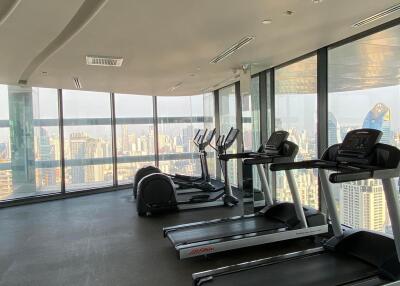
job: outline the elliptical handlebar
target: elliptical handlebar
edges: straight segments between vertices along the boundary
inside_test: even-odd
[[[219,135],[215,145],[214,147],[210,142],[210,145],[219,155],[224,154],[226,153],[227,149],[232,146],[232,145],[236,139],[240,131],[238,129],[231,127],[227,135]]]

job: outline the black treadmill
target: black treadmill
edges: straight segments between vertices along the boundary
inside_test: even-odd
[[[328,231],[325,216],[316,210],[306,207],[302,207],[295,182],[290,182],[294,203],[284,202],[271,202],[264,208],[255,214],[206,221],[167,227],[163,229],[164,237],[168,238],[176,250],[180,259],[257,245],[325,233]],[[286,140],[287,132],[279,131],[272,134],[263,151],[259,153],[255,152],[236,154],[228,154],[220,156],[225,163],[232,158],[249,158],[251,164],[266,164],[276,162],[293,162],[298,150],[298,146],[292,142]],[[288,180],[293,180],[292,175],[287,175]],[[269,193],[267,197],[273,197]]]
[[[349,132],[344,139],[343,143],[334,145],[327,149],[320,160],[315,160],[292,163],[272,164],[270,169],[274,171],[284,170],[318,168],[323,192],[330,215],[334,237],[326,241],[323,246],[293,253],[258,260],[199,273],[193,274],[193,285],[211,285],[215,286],[232,285],[238,286],[281,285],[363,285],[383,285],[400,279],[400,217],[399,194],[395,187],[394,178],[400,175],[400,150],[392,146],[378,143],[382,135],[381,131],[370,129],[360,129]],[[381,179],[393,230],[394,238],[380,233],[363,230],[350,229],[341,225],[338,216],[330,184],[363,180],[368,179]],[[328,178],[328,170],[334,172]]]

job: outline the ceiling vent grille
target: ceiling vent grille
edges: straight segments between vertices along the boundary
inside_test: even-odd
[[[351,26],[355,28],[363,26],[382,18],[387,16],[393,13],[400,11],[400,3],[397,4],[385,10],[371,16],[359,21],[356,23]]]
[[[86,63],[87,65],[100,66],[119,67],[121,66],[123,62],[123,58],[121,57],[100,56],[86,56]]]
[[[82,87],[82,86],[78,77],[73,77],[74,84],[77,89],[81,89]]]
[[[241,40],[234,44],[229,48],[225,50],[218,55],[209,62],[215,64],[221,61],[231,55],[238,50],[251,42],[255,37],[253,36],[248,36],[241,39]]]

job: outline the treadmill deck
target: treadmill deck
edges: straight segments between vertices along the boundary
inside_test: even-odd
[[[277,220],[265,217],[264,215],[257,215],[253,217],[222,221],[218,222],[201,225],[197,225],[168,232],[167,236],[175,246],[199,242],[211,240],[229,238],[235,236],[244,235],[252,233],[256,233],[274,230],[275,229],[286,228],[287,225]]]
[[[253,268],[247,268],[242,271],[234,271],[221,274],[217,274],[208,280],[194,285],[231,286],[231,285],[240,286],[280,285],[285,286],[316,285],[320,286],[343,285],[351,285],[353,284],[365,286],[380,285],[389,282],[377,277],[377,269],[373,266],[358,259],[350,256],[336,253],[326,252],[317,254],[289,259],[267,265],[254,266]]]

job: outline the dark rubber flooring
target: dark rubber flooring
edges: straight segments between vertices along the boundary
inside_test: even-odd
[[[137,216],[134,203],[128,190],[29,205],[0,209],[0,285],[28,285],[32,286],[59,285],[161,285],[170,286],[191,285],[191,273],[282,253],[290,252],[313,246],[311,240],[302,240],[255,247],[186,260],[178,260],[175,251],[168,240],[163,238],[162,227],[177,224],[237,215],[241,213],[240,208],[216,208],[182,212],[157,217],[141,218]]]

